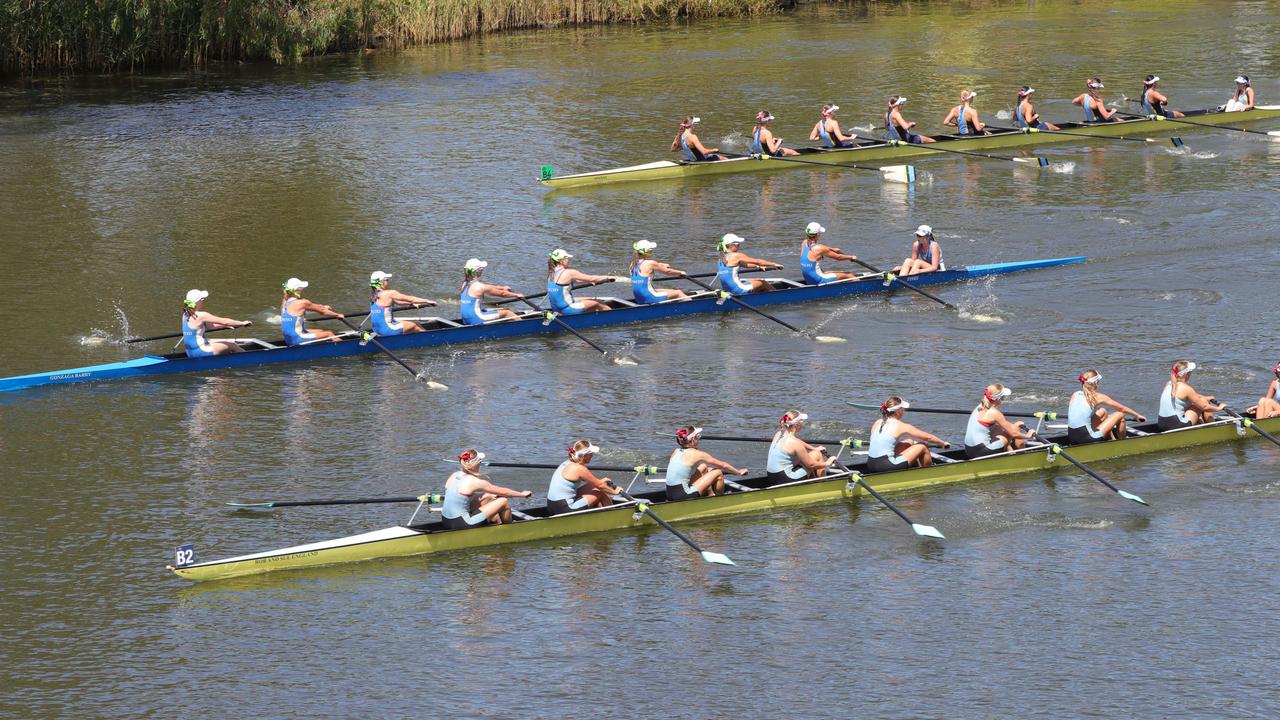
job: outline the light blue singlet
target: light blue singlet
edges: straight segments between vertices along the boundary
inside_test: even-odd
[[[971,413],[966,427],[965,440],[966,447],[982,447],[991,450],[1004,449],[1006,441],[1004,437],[993,438],[990,426],[983,425],[978,419],[984,408],[980,405]]]
[[[578,488],[584,483],[571,481],[564,477],[563,470],[573,461],[565,460],[554,471],[547,493],[547,501],[564,501],[571,510],[579,510],[588,507],[587,499],[578,494]]]
[[[877,428],[871,432],[868,445],[868,458],[886,458],[894,465],[901,465],[907,461],[896,454],[896,447],[899,437],[882,432],[889,420],[881,420]]]
[[[820,261],[810,259],[810,246],[807,240],[803,240],[801,245],[800,264],[804,281],[811,285],[819,285],[839,280],[835,275],[823,272],[820,267]]]
[[[1025,119],[1023,106],[1028,102],[1024,99],[1019,103],[1015,112],[1015,127],[1020,128],[1027,128],[1029,126]],[[1038,129],[1048,130],[1046,123],[1038,120],[1035,127]]]
[[[1086,94],[1082,105],[1084,112],[1086,122],[1097,122],[1101,120],[1095,113],[1093,106],[1093,98]]]
[[[564,315],[581,314],[584,310],[582,304],[575,301],[573,297],[570,285],[559,284],[556,279],[564,268],[558,268],[547,281],[547,297],[553,309],[558,313]]]
[[[967,113],[964,105],[963,104],[957,107],[957,118],[958,134],[962,136],[966,136],[971,134],[966,115]]]
[[[299,299],[295,298],[286,302],[281,313],[281,330],[287,346],[295,346],[314,338],[306,329],[305,321],[302,315],[294,316],[288,312],[289,307]]]
[[[833,148],[844,147],[843,143],[835,140],[827,129],[825,123],[828,118],[823,117],[818,125],[818,131],[825,148]]]
[[[493,310],[485,310],[482,306],[481,299],[470,296],[468,291],[472,280],[468,280],[463,286],[460,296],[460,315],[466,325],[477,325],[492,321],[498,318],[498,313]]]
[[[687,448],[679,448],[671,455],[666,471],[666,486],[671,487],[680,487],[686,495],[699,494],[690,485],[694,468],[680,461],[680,459]]]
[[[652,276],[641,275],[641,270],[644,263],[654,261],[646,259],[640,259],[633,264],[630,274],[633,297],[638,304],[652,304],[664,301],[666,297],[655,292],[652,286]]]
[[[1173,397],[1170,383],[1166,383],[1161,395],[1159,403],[1159,416],[1167,418],[1170,417],[1175,417],[1184,423],[1190,422],[1190,419],[1186,417],[1185,412],[1187,408],[1187,401]]]
[[[187,313],[182,314],[182,331],[184,347],[188,357],[207,357],[215,354],[210,347],[205,337],[205,330],[202,322],[199,328],[190,328],[188,321],[189,317]]]
[[[488,520],[481,511],[474,514],[470,512],[471,495],[463,495],[456,489],[461,483],[461,478],[469,474],[460,470],[451,475],[445,489],[441,510],[442,517],[450,519],[463,519],[468,526],[482,525]]]
[[[389,336],[404,334],[404,326],[399,322],[395,320],[391,307],[381,307],[377,303],[379,293],[375,293],[371,301],[369,318],[374,332],[380,336]]]
[[[722,288],[734,295],[741,295],[750,293],[752,289],[751,285],[741,280],[738,276],[738,267],[733,267],[727,266],[724,262],[724,257],[722,256],[718,259],[717,272],[717,276]]]
[[[1099,439],[1103,438],[1103,433],[1093,427],[1093,417],[1095,408],[1089,405],[1085,397],[1084,390],[1074,392],[1071,397],[1068,410],[1068,429],[1085,429],[1092,438]]]
[[[775,435],[770,445],[767,458],[766,473],[781,473],[793,480],[797,480],[805,478],[809,472],[802,466],[797,466],[792,456],[780,448],[780,440],[786,435],[780,432]]]
[[[680,145],[686,155],[686,159],[690,162],[698,162],[703,159],[695,155],[694,151],[689,146],[687,142],[686,137],[688,130],[680,132]]]

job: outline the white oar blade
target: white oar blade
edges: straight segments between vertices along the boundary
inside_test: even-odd
[[[639,363],[634,359],[628,356],[615,356],[611,358],[611,362],[615,365],[622,366],[638,366]]]
[[[274,507],[274,502],[254,503],[248,503],[226,502],[225,505],[238,508],[253,508],[270,509]]]
[[[1267,135],[1274,137],[1280,138],[1280,131],[1270,131],[1266,133],[1268,134]]]
[[[1122,490],[1117,490],[1119,495],[1124,498],[1146,506],[1150,505],[1138,496]]]
[[[705,561],[712,563],[733,566],[737,565],[729,558],[723,554],[706,551],[702,551],[701,554]]]
[[[882,177],[886,182],[894,182],[904,184],[910,184],[915,181],[916,175],[914,166],[908,165],[897,165],[881,167]]]
[[[945,536],[939,531],[935,527],[916,523],[912,523],[912,528],[917,535],[939,539],[945,539]]]
[[[846,343],[847,339],[837,336],[819,335],[815,337],[815,341],[822,343]]]
[[[426,383],[427,388],[434,390],[449,390],[448,386],[442,383],[437,382],[433,380],[427,380]],[[424,378],[423,374],[416,377],[420,381]]]

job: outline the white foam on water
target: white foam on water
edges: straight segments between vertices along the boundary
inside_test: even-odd
[[[82,346],[97,346],[119,342],[107,333],[97,328],[92,328],[89,334],[78,337],[78,343]]]
[[[1185,146],[1175,148],[1171,147],[1166,147],[1162,148],[1167,154],[1198,159],[1213,159],[1219,157],[1220,153],[1208,151],[1194,151]]]
[[[875,132],[876,128],[873,124],[869,124],[865,126],[852,126],[852,129],[860,132],[871,133]]]
[[[279,325],[281,321],[281,317],[278,313],[274,313],[270,311],[267,311],[259,315],[267,324],[274,325]]]
[[[1006,110],[1001,110],[996,112],[995,117],[1000,120],[1010,120],[1014,118],[1012,110]]]
[[[1121,217],[1105,216],[1099,218],[1106,221],[1111,221],[1123,225],[1131,224],[1132,221]]]
[[[998,316],[981,313],[972,313],[966,310],[961,310],[958,315],[962,319],[985,323],[998,324],[1006,323],[1004,319]]]
[[[724,148],[732,150],[734,149],[743,148],[747,146],[745,135],[737,130],[722,137],[719,142],[718,145]]]
[[[1058,161],[1049,166],[1053,172],[1061,174],[1073,174],[1077,164],[1075,161]]]

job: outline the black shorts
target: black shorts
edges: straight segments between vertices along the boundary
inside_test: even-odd
[[[468,524],[465,517],[452,518],[442,517],[442,523],[446,529],[454,530],[458,530],[476,527],[481,527],[489,524],[488,519],[476,524]]]
[[[1095,437],[1090,434],[1089,428],[1085,427],[1072,427],[1068,429],[1068,440],[1070,444],[1075,445],[1087,444],[1102,441],[1108,439],[1104,434],[1102,437]]]
[[[547,504],[548,515],[557,515],[589,509],[589,504],[579,508],[574,508],[569,505],[571,501],[563,500],[549,500]]]
[[[888,456],[880,457],[868,457],[866,464],[866,470],[869,472],[888,472],[907,468],[909,465],[908,461],[902,460],[896,464],[892,462]]]
[[[767,479],[770,484],[777,484],[791,482],[798,482],[807,478],[807,472],[805,476],[798,478],[793,478],[782,472],[772,471],[767,473]]]
[[[696,491],[686,493],[682,485],[667,485],[665,490],[667,499],[672,501],[700,497],[702,496]]]
[[[985,446],[965,446],[965,453],[968,458],[974,459],[999,454],[1009,451],[1007,442],[1003,447],[993,449]]]
[[[1192,426],[1194,424],[1185,420],[1180,416],[1162,416],[1158,417],[1157,425],[1161,432]]]

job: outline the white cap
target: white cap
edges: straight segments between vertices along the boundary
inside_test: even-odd
[[[1241,84],[1249,84],[1249,80],[1245,76],[1241,75],[1235,78],[1235,82]]]
[[[574,257],[574,256],[561,248],[557,248],[549,253],[549,258],[556,262]]]
[[[478,463],[486,458],[486,454],[482,452],[478,452],[473,456],[466,451],[464,451],[458,458],[459,462],[465,465]]]
[[[1152,76],[1150,80],[1145,80],[1143,81],[1145,85],[1152,85],[1160,81],[1159,76]]]
[[[823,112],[828,115],[837,111],[840,109],[838,105],[832,104],[831,107],[825,109]]]
[[[978,94],[976,90],[971,90],[967,91],[961,93],[962,100],[969,100],[974,98]]]
[[[205,299],[209,296],[209,292],[204,290],[192,289],[187,292],[185,299],[186,303],[193,305],[198,302]]]
[[[811,236],[817,235],[826,232],[826,228],[816,222],[809,222],[805,229],[805,234]]]
[[[907,99],[905,96],[900,96],[895,103],[890,106],[892,107],[901,105],[905,103]]]
[[[633,243],[633,250],[640,252],[645,252],[656,249],[657,245],[655,242],[648,240],[641,240]]]
[[[785,422],[785,427],[790,427],[802,422],[807,421],[809,416],[805,413],[801,413],[794,417],[789,420],[789,422]]]
[[[911,407],[910,402],[903,400],[899,403],[892,406],[883,407],[884,412],[888,413],[895,412],[898,410],[905,410]]]
[[[1188,362],[1185,369],[1178,373],[1178,377],[1184,377],[1191,373],[1192,371],[1196,370],[1198,366],[1195,362]]]
[[[741,244],[745,239],[735,233],[728,233],[722,236],[720,243],[724,246]]]
[[[1093,376],[1089,378],[1082,380],[1082,384],[1098,384],[1102,378],[1101,373],[1098,373]]]
[[[756,121],[757,123],[764,124],[771,122],[776,119],[773,115],[766,112],[763,117],[757,112]]]
[[[923,237],[932,235],[933,231],[932,227],[926,224],[922,224],[915,230],[915,235]]]
[[[1011,396],[1013,391],[1010,387],[1005,387],[995,395],[994,398],[1003,399]]]
[[[1028,87],[1026,90],[1019,90],[1019,96],[1026,97],[1037,91],[1033,88]]]
[[[370,277],[370,282],[373,283],[392,278],[394,275],[379,270],[372,273]]]
[[[292,291],[296,291],[308,287],[309,283],[294,277],[287,279],[284,285],[285,289]]]
[[[690,120],[690,125],[695,125],[700,124],[702,118],[694,116],[696,117],[692,117],[691,122]]]
[[[1101,89],[1105,87],[1101,81],[1096,82],[1091,80],[1087,82],[1087,87],[1095,89]]]
[[[587,447],[579,450],[571,450],[573,458],[580,458],[586,455],[598,453],[601,449],[599,447],[593,444],[589,444]]]
[[[484,261],[476,258],[472,258],[467,260],[463,268],[468,271],[475,271],[487,267],[488,263]]]

